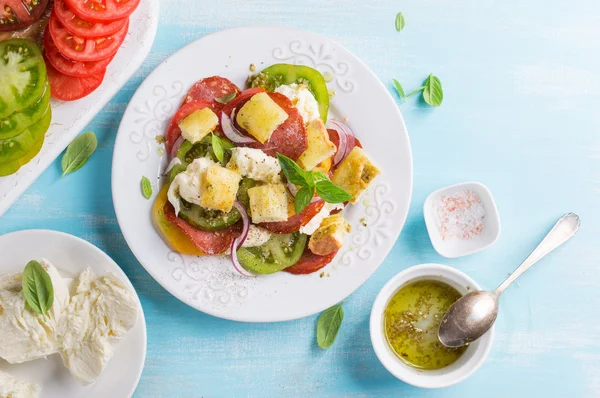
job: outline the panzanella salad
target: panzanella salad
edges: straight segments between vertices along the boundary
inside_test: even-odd
[[[247,89],[242,90],[226,78],[216,76],[204,78],[193,85],[172,120],[166,133],[165,142],[170,161],[167,171],[169,182],[162,189],[156,200],[153,210],[155,222],[168,242],[179,253],[191,255],[229,255],[236,270],[247,277],[283,271],[294,274],[308,274],[319,270],[332,261],[352,227],[340,213],[348,203],[355,203],[380,171],[365,154],[359,141],[345,124],[328,119],[329,96],[324,77],[315,69],[302,65],[275,64],[248,78]]]

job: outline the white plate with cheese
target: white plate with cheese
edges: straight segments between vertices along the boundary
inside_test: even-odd
[[[47,357],[13,365],[0,358],[0,384],[14,384],[16,391],[30,389],[29,384],[38,385],[40,398],[84,398],[128,397],[132,396],[141,376],[146,354],[146,325],[140,301],[128,278],[114,261],[102,251],[84,240],[64,233],[46,230],[27,230],[0,236],[0,302],[7,306],[0,311],[0,328],[18,334],[11,325],[1,322],[19,319],[24,325],[23,316],[32,319],[30,313],[15,314],[6,297],[19,298],[18,282],[11,289],[8,274],[21,273],[28,262],[32,260],[39,261],[48,271],[54,287],[54,305],[47,314],[48,323],[54,321],[53,312],[63,296],[64,304],[58,317],[56,330],[77,331],[72,334],[69,351],[50,348],[34,344],[27,350],[12,349],[16,344],[7,347],[6,342],[16,341],[6,331],[0,338],[0,355],[11,356],[14,362],[19,362],[36,352],[51,352]],[[86,377],[95,366],[106,367],[92,383],[86,384],[76,380],[75,374]],[[84,336],[85,325],[78,329],[75,325],[86,324],[88,318],[90,328],[101,336],[90,340],[89,334],[73,343],[74,336]],[[125,324],[127,329],[112,331],[119,315],[115,312],[123,313],[123,318],[118,320],[118,325]],[[114,350],[112,358],[101,359],[100,351],[107,352]],[[66,346],[67,337],[56,337],[57,345]],[[59,293],[63,282],[69,293],[68,297]],[[102,333],[109,336],[123,336],[118,339],[102,339]],[[70,361],[70,369],[65,366],[61,354]],[[80,346],[100,348],[81,351]],[[69,315],[69,322],[64,324],[65,315]],[[97,278],[93,279],[85,278],[95,274]],[[17,307],[23,307],[23,302],[17,302]],[[104,332],[103,325],[111,325]],[[89,313],[83,310],[91,307]],[[117,311],[115,305],[121,305]],[[25,307],[22,311],[31,311]],[[92,279],[92,285],[87,284]]]

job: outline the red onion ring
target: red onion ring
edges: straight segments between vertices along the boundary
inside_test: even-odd
[[[339,144],[338,149],[334,157],[333,162],[336,167],[342,160],[346,158],[355,145],[356,138],[352,130],[348,126],[341,122],[333,120],[328,120],[328,128],[334,129],[338,134],[339,140]]]
[[[248,277],[255,277],[255,275],[245,270],[241,265],[237,256],[237,251],[244,243],[248,236],[250,224],[250,218],[247,211],[244,207],[237,199],[234,203],[234,206],[242,216],[243,226],[241,235],[233,240],[230,249],[230,257],[233,265],[236,271],[242,275]]]
[[[223,112],[221,114],[221,127],[224,133],[228,139],[235,143],[246,144],[256,142],[256,140],[252,138],[246,136],[239,132],[234,125],[232,121],[234,117],[235,113],[235,108],[232,112],[232,116],[231,118]]]
[[[177,153],[185,140],[185,139],[181,134],[178,139],[175,142],[172,148],[170,154],[171,158],[173,158],[177,157]]]

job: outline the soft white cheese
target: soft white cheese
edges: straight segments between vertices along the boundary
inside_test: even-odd
[[[40,392],[40,388],[35,384],[16,379],[16,378],[4,372],[0,371],[0,397],[5,398],[5,397],[14,398],[37,398]]]
[[[138,305],[135,294],[113,276],[97,276],[88,268],[76,279],[69,305],[63,312],[57,333],[60,354],[65,365],[76,379],[85,384],[89,384],[97,379],[103,371],[113,355],[117,344],[136,323],[138,316]]]
[[[200,205],[200,199],[202,192],[201,185],[201,177],[208,167],[215,164],[215,162],[208,158],[197,158],[191,163],[184,172],[178,174],[170,185],[167,196],[169,201],[174,207],[177,216],[181,207],[180,199],[182,198],[189,203]]]
[[[258,227],[254,225],[250,225],[248,235],[246,239],[242,245],[242,247],[253,247],[260,246],[264,244],[269,240],[271,236],[270,232],[262,228]]]
[[[311,121],[320,117],[319,109],[319,105],[315,98],[306,85],[293,83],[289,85],[282,85],[276,88],[275,91],[284,95],[290,99],[301,115],[306,125],[311,122]]]
[[[280,182],[280,176],[281,168],[279,162],[276,158],[269,156],[259,149],[247,148],[240,147],[231,149],[232,156],[226,167],[233,170],[235,170],[243,176],[259,181],[268,182]]]
[[[333,204],[329,203],[325,203],[322,209],[305,225],[301,227],[299,231],[304,234],[308,235],[312,235],[319,227],[324,219],[328,217],[332,211],[339,209],[343,209],[344,207],[343,203]]]
[[[2,277],[2,286],[6,289],[0,290],[0,357],[12,364],[25,362],[45,357],[57,352],[58,346],[55,335],[61,313],[66,306],[69,298],[67,285],[63,280],[55,267],[46,260],[41,260],[40,264],[45,268],[51,278],[54,290],[54,301],[52,307],[45,316],[35,313],[27,307],[21,289],[21,274],[13,274]]]

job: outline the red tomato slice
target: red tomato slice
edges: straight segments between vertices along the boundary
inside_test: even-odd
[[[96,76],[80,77],[69,76],[58,72],[48,61],[46,67],[52,95],[54,98],[65,101],[72,101],[86,96],[95,90],[102,82],[104,77],[104,73]]]
[[[169,154],[174,144],[181,135],[181,131],[178,125],[183,119],[195,111],[203,109],[212,105],[210,102],[199,100],[196,101],[188,102],[181,107],[174,116],[171,121],[166,135],[166,149]]]
[[[308,274],[313,273],[321,269],[331,262],[337,253],[337,251],[326,256],[322,256],[312,253],[308,247],[307,247],[302,255],[299,260],[295,264],[283,270],[289,273],[298,275],[301,274]]]
[[[53,40],[60,53],[71,60],[85,62],[92,62],[101,60],[112,57],[116,53],[123,42],[126,36],[128,28],[128,23],[119,31],[115,34],[109,36],[91,39],[87,39],[75,36],[68,31],[58,20],[54,12],[50,18],[48,27]]]
[[[120,19],[103,23],[89,22],[80,18],[70,10],[64,0],[55,0],[53,11],[58,19],[66,29],[74,35],[84,38],[95,38],[109,36],[114,34],[123,28],[127,22],[127,18]]]
[[[119,19],[126,18],[133,13],[139,4],[141,0],[66,0],[68,7],[78,16],[86,21],[95,22],[102,22],[113,21]]]
[[[66,75],[78,77],[87,77],[91,75],[94,76],[104,74],[107,66],[112,61],[112,57],[102,60],[94,62],[78,62],[70,60],[62,55],[54,43],[48,30],[46,30],[44,36],[44,53],[48,62],[59,72]]]
[[[0,0],[0,31],[11,31],[24,28],[30,25],[38,19],[46,8],[47,6],[48,0]]]

